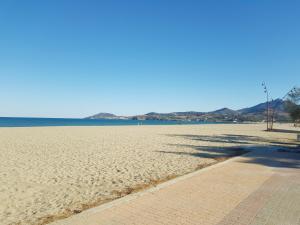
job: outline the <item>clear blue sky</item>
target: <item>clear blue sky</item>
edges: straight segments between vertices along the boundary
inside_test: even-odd
[[[265,100],[260,83],[266,81],[274,98],[283,96],[292,86],[300,84],[300,1],[277,0],[230,1],[205,1],[147,0],[127,1],[73,0],[25,1],[1,0],[0,8],[0,116],[78,117],[82,117],[101,112],[110,112],[121,115],[128,115],[146,113],[151,111],[164,112],[193,110],[198,111],[208,111],[226,106],[235,109],[253,105]]]

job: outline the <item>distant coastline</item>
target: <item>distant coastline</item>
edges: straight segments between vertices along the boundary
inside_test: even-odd
[[[134,120],[139,120],[143,121],[150,120],[172,121],[191,122],[264,122],[266,116],[265,114],[267,106],[267,102],[264,102],[251,107],[234,110],[227,108],[222,108],[214,111],[206,112],[189,111],[183,112],[160,113],[154,112],[147,113],[147,114],[131,116],[120,116],[110,113],[103,112],[84,118],[87,119],[101,119]],[[270,107],[275,110],[276,121],[284,122],[288,122],[290,119],[288,113],[285,112],[285,102],[281,99],[277,99],[269,103]]]
[[[223,124],[225,122],[215,122],[193,121],[182,121],[160,120],[139,120],[125,119],[127,120],[121,119],[83,119],[61,118],[37,118],[15,117],[0,117],[0,127],[40,127],[63,126],[123,126],[146,125],[174,125],[205,124],[217,124],[219,123]]]
[[[237,110],[233,110],[228,108],[224,108],[209,112],[201,112],[191,111],[183,112],[161,113],[151,112],[143,115],[129,116],[118,116],[111,113],[100,113],[84,118],[51,118],[5,117],[0,117],[0,127],[32,127],[55,126],[115,126],[138,125],[168,125],[191,124],[239,123],[258,122],[264,122],[266,117],[265,113],[266,109],[266,102],[254,106]],[[275,118],[277,122],[290,122],[289,114],[285,112],[284,101],[280,99],[277,99],[271,102],[271,107],[276,110]]]

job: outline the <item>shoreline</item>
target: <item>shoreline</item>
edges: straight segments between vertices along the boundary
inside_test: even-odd
[[[244,124],[261,123],[263,122],[240,121],[211,121],[199,120],[201,121],[191,120],[133,120],[111,119],[85,119],[63,118],[44,118],[10,117],[0,117],[0,127],[51,127],[72,126],[70,127],[79,126],[138,126],[140,125],[145,126],[152,125],[150,126],[157,125],[191,125],[224,124]]]
[[[253,125],[260,125],[264,124],[266,126],[266,122],[252,122],[248,121],[250,122],[235,122],[237,123],[231,122],[213,122],[193,123],[184,123],[164,124],[136,124],[116,125],[55,125],[35,126],[0,126],[0,129],[7,128],[58,128],[63,127],[67,128],[68,127],[73,128],[73,127],[77,128],[84,127],[82,128],[97,127],[132,127],[147,126],[151,127],[152,126],[164,126],[162,127],[169,126],[192,126],[213,125],[248,125],[246,124]],[[282,123],[277,123],[275,124],[281,125],[285,125],[293,127],[293,123],[287,122],[280,122]]]
[[[235,125],[254,124],[263,124],[261,123],[233,123],[227,122],[229,123],[221,122],[213,122],[211,123],[202,123],[178,124],[137,124],[127,125],[129,124],[123,125],[55,125],[35,126],[0,126],[0,129],[5,128],[53,128],[51,127],[55,128],[66,127],[64,128],[70,127],[81,128],[81,127],[85,128],[92,127],[130,127],[149,126],[164,126],[162,127],[169,126],[193,126],[212,125]],[[285,124],[289,124],[291,123],[287,123]]]

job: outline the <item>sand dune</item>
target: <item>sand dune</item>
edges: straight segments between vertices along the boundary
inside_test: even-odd
[[[279,132],[264,132],[265,125],[261,124],[250,124],[240,125],[192,125],[170,126],[133,126],[111,127],[55,127],[33,128],[0,128],[0,225],[17,224],[41,224],[73,213],[77,213],[84,209],[118,197],[123,194],[130,193],[133,188],[140,188],[150,183],[187,173],[232,154],[228,147],[250,145],[263,145],[278,144],[288,142],[295,138],[296,134]],[[275,125],[281,129],[288,129],[291,125]]]

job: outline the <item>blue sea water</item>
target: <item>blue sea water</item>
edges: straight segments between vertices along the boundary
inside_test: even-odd
[[[170,121],[148,120],[141,121],[135,120],[122,120],[100,119],[80,119],[58,118],[32,118],[10,117],[0,117],[0,127],[31,127],[54,126],[112,126],[135,125],[165,125],[188,124],[211,124],[215,122],[195,122],[183,121],[185,122],[179,121]]]

